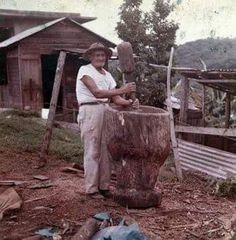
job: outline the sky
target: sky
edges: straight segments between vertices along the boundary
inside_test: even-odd
[[[227,37],[232,38],[236,38],[236,0],[171,0],[176,6],[174,11],[170,17],[175,21],[179,23],[179,29],[177,33],[176,44],[182,44],[187,42],[209,37],[222,38]],[[84,26],[116,43],[121,42],[115,31],[116,24],[119,19],[119,6],[122,4],[123,0],[0,0],[0,8],[8,9],[29,10],[54,11],[77,12],[85,16],[97,17],[97,20],[84,24]],[[142,9],[146,11],[150,10],[152,8],[153,0],[143,0]]]

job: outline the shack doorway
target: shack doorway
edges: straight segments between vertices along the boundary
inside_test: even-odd
[[[52,55],[41,55],[42,76],[43,96],[43,107],[45,108],[49,108],[52,95],[52,93],[54,82],[55,75],[56,71],[57,63],[59,55],[55,54],[50,54]],[[60,88],[59,97],[58,95],[57,111],[61,111],[62,110],[63,102],[63,94],[62,85]]]

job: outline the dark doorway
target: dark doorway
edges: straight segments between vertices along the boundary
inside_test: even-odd
[[[59,56],[55,54],[51,55],[41,55],[42,72],[43,90],[43,104],[44,108],[49,108],[50,106],[50,99],[51,101],[53,87],[56,70],[57,65],[57,61]],[[62,110],[63,101],[63,97],[62,95],[63,91],[61,86],[60,89],[57,106],[57,111]]]

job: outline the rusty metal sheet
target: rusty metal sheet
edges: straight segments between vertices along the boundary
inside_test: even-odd
[[[20,41],[21,40],[26,38],[51,26],[65,19],[66,18],[61,18],[49,22],[45,24],[40,25],[26,30],[17,34],[10,38],[0,43],[0,48],[4,48],[10,46],[10,45]]]
[[[214,148],[205,146],[200,144],[185,141],[178,138],[178,149],[180,161],[182,168],[186,170],[196,170],[207,174],[211,176],[226,179],[228,176],[233,174],[236,175],[236,154],[231,153]]]

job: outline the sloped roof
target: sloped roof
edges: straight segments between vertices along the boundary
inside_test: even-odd
[[[216,69],[200,70],[194,69],[192,70],[180,70],[178,71],[179,73],[187,78],[189,78],[193,79],[198,82],[207,86],[218,89],[222,91],[228,92],[234,95],[236,95],[236,69]]]
[[[102,39],[108,43],[111,47],[115,47],[117,45],[101,36],[86,28],[77,22],[72,19],[63,17],[38,26],[31,28],[17,34],[6,40],[2,42],[0,42],[0,49],[3,48],[5,48],[17,43],[22,40],[37,33],[50,27],[54,25],[59,22],[66,20],[66,19],[75,24],[81,28],[82,28],[88,32]]]
[[[0,9],[0,17],[2,18],[9,19],[13,20],[21,18],[28,19],[26,18],[30,19],[34,18],[35,19],[46,19],[51,20],[60,18],[65,17],[72,18],[76,20],[76,21],[80,23],[84,23],[95,20],[97,18],[91,17],[81,16],[81,14],[80,13],[62,12],[55,12],[35,11],[17,10],[7,9]]]

